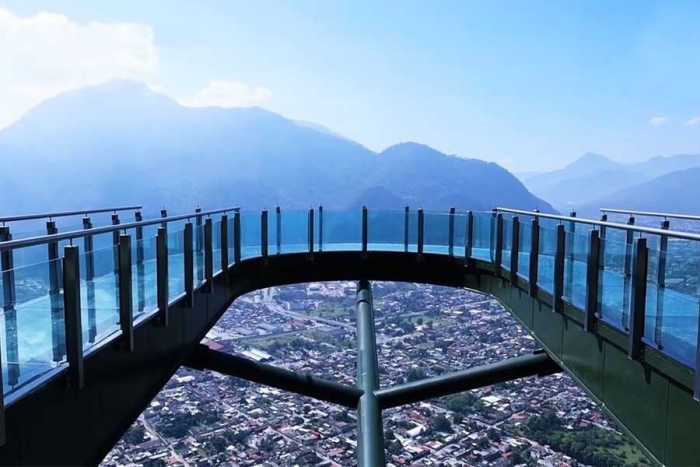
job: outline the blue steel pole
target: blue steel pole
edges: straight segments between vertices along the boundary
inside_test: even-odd
[[[379,389],[379,383],[374,318],[370,282],[364,279],[358,283],[357,302],[357,332],[358,372],[357,376],[358,388],[364,390],[357,407],[358,429],[358,441],[357,458],[359,467],[377,467],[386,465],[384,446],[384,439],[380,403],[374,391]]]

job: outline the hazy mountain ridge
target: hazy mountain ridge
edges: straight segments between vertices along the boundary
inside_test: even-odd
[[[213,207],[238,205],[252,209],[280,205],[287,209],[304,208],[321,203],[330,208],[347,208],[375,193],[377,206],[400,207],[407,203],[429,209],[489,209],[496,205],[553,211],[550,205],[532,195],[517,179],[496,164],[450,156],[418,143],[402,143],[377,154],[354,141],[305,125],[260,108],[187,108],[137,82],[117,81],[60,95],[37,106],[19,121],[0,132],[0,182],[5,189],[0,192],[4,212],[14,213],[138,203],[154,211],[165,205],[173,212],[190,210],[197,204]]]
[[[564,168],[523,180],[524,184],[535,195],[549,201],[559,210],[577,209],[607,198],[626,188],[639,187],[656,178],[674,172],[700,166],[700,155],[684,154],[666,157],[656,157],[643,162],[623,164],[597,154],[586,154]]]

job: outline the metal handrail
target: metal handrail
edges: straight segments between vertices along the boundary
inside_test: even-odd
[[[639,216],[656,217],[661,217],[665,219],[678,219],[700,221],[700,216],[687,214],[673,213],[652,212],[648,211],[640,211],[619,209],[605,208],[600,208],[601,213],[611,213],[633,215]]]
[[[51,243],[85,237],[121,231],[138,227],[143,227],[182,220],[194,218],[201,216],[209,216],[221,213],[234,212],[239,208],[237,207],[228,208],[208,211],[196,212],[164,218],[157,218],[136,222],[106,226],[95,228],[41,236],[8,241],[4,242],[0,242],[0,252],[3,251]]]
[[[141,210],[143,206],[127,206],[125,207],[104,208],[94,209],[56,212],[52,213],[33,214],[10,216],[0,217],[0,222],[4,223],[9,222],[31,220],[49,218],[49,219],[61,217],[66,217],[78,215],[84,215],[111,212],[115,212],[134,210]]]
[[[592,219],[548,214],[537,212],[496,207],[495,210],[499,212],[524,215],[541,218],[557,220],[564,222],[573,222],[601,227],[605,227],[635,232],[643,233],[687,240],[700,241],[700,234],[646,227],[636,225],[622,224],[613,222],[596,220]]]

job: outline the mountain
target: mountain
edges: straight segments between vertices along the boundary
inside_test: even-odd
[[[561,169],[525,179],[524,183],[534,195],[552,202],[559,210],[578,209],[598,199],[602,199],[622,189],[638,185],[665,174],[676,171],[693,167],[700,167],[700,155],[679,155],[667,157],[658,157],[639,163],[623,164],[597,154],[587,154]]]
[[[496,164],[450,156],[416,143],[400,144],[378,154],[353,141],[297,122],[260,108],[187,108],[139,83],[127,81],[115,81],[63,94],[39,104],[16,123],[0,131],[0,203],[6,213],[16,213],[138,204],[153,212],[165,205],[171,213],[188,211],[201,203],[205,209],[238,205],[251,209],[280,205],[287,209],[304,208],[321,203],[332,210],[355,206],[357,202],[402,208],[407,203],[430,209],[489,209],[496,205],[552,211],[552,206],[532,195],[517,179]]]
[[[635,186],[622,189],[582,206],[579,211],[583,215],[596,216],[600,214],[598,210],[602,207],[673,213],[700,214],[700,168],[696,167],[666,174]]]

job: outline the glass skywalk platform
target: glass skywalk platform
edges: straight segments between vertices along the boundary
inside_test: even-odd
[[[0,341],[3,391],[7,405],[29,387],[40,383],[44,374],[63,370],[70,365],[67,359],[63,269],[76,266],[79,273],[80,314],[82,349],[87,355],[123,333],[123,309],[129,309],[136,325],[159,314],[158,255],[167,256],[167,302],[172,302],[203,286],[209,278],[222,272],[222,265],[266,256],[288,254],[321,254],[332,251],[383,251],[446,255],[468,264],[474,261],[483,262],[521,282],[553,296],[557,306],[572,306],[584,313],[589,324],[600,320],[639,341],[636,348],[642,345],[657,349],[688,368],[696,369],[699,312],[698,271],[700,256],[700,235],[504,209],[491,212],[438,213],[408,210],[343,212],[320,209],[304,211],[245,212],[236,208],[56,234],[0,243],[3,259],[0,293],[3,312],[0,318]],[[61,257],[7,269],[25,249],[75,248],[80,264],[67,266]],[[119,306],[125,290],[131,298],[128,306]],[[129,274],[120,273],[125,264],[130,264]],[[127,241],[130,247],[120,250],[120,242]],[[122,276],[127,277],[131,284],[123,284]]]

